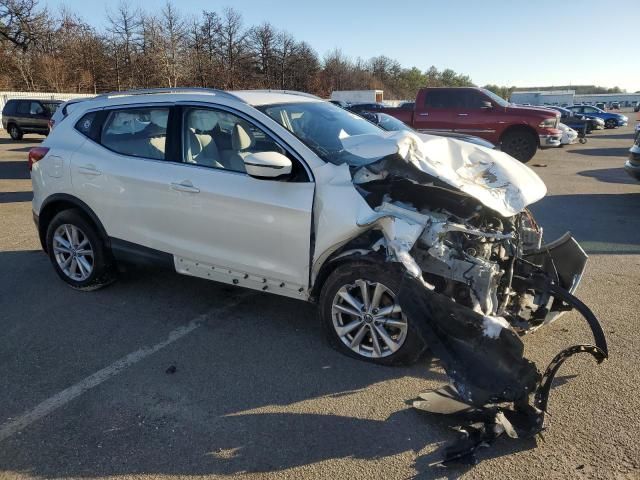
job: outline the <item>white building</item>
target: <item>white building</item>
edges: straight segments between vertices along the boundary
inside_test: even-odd
[[[572,105],[574,102],[575,90],[556,90],[554,91],[515,91],[511,94],[510,101],[517,104],[542,105]]]
[[[551,91],[515,91],[511,94],[510,101],[517,104],[544,105],[559,105],[590,104],[603,103],[607,106],[614,102],[618,102],[621,107],[630,107],[640,102],[640,93],[597,94],[576,94],[574,90],[553,90]]]
[[[346,91],[333,91],[331,94],[331,100],[336,100],[351,103],[366,103],[383,102],[383,90],[348,90]]]

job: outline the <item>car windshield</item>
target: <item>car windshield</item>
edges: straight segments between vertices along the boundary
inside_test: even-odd
[[[261,106],[257,108],[290,131],[321,158],[326,161],[335,164],[341,164],[347,162],[353,155],[345,151],[342,144],[342,139],[351,136],[367,134],[383,135],[384,131],[361,117],[336,106],[328,102],[303,102]]]
[[[501,97],[490,91],[486,89],[482,89],[483,92],[487,95],[495,102],[500,106],[502,107],[506,107],[510,105],[510,103]]]
[[[415,131],[409,127],[401,121],[390,115],[386,114],[378,114],[378,126],[387,131]]]

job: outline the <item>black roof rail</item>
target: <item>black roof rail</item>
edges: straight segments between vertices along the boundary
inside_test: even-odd
[[[312,94],[304,92],[290,90],[274,89],[251,89],[249,90],[239,90],[236,92],[244,92],[251,93],[249,92],[268,93],[278,93],[294,95],[302,96],[315,99],[322,100],[322,98]]]
[[[147,95],[179,93],[196,93],[214,95],[244,102],[244,101],[235,95],[226,91],[212,88],[194,87],[164,87],[161,88],[135,89],[109,92],[97,95],[94,99],[106,98],[124,96]]]

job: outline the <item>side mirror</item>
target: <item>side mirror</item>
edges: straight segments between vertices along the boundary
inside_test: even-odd
[[[257,178],[275,178],[290,174],[292,169],[292,163],[286,156],[278,152],[272,151],[258,152],[250,154],[244,158],[244,163],[247,173],[251,176]]]
[[[481,109],[491,109],[493,108],[493,104],[489,101],[482,101],[481,104]]]

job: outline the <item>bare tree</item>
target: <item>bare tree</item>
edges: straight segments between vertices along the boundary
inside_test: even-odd
[[[234,89],[238,84],[244,82],[244,78],[239,80],[237,76],[240,65],[246,62],[248,56],[247,39],[247,35],[243,28],[242,16],[239,12],[231,8],[224,8],[220,28],[220,39],[222,46],[222,59],[225,70],[225,88]]]
[[[176,87],[178,82],[180,69],[179,66],[179,58],[184,49],[186,34],[184,21],[171,3],[168,0],[162,11],[161,22],[161,34],[160,36],[161,56],[165,78],[169,87]]]
[[[122,71],[128,82],[127,87],[132,88],[135,86],[135,73],[134,56],[140,39],[141,15],[139,11],[134,9],[127,3],[123,0],[118,6],[115,12],[111,12],[107,15],[109,24],[108,31],[112,37],[112,42],[115,46],[114,53],[122,58],[115,59],[116,67],[119,71]],[[121,85],[120,78],[120,73],[118,73],[118,90]]]
[[[256,60],[258,73],[262,80],[261,82],[263,87],[272,88],[275,84],[275,71],[276,43],[277,31],[270,23],[266,22],[251,29],[248,34],[248,40],[251,51]]]
[[[25,52],[31,44],[38,42],[46,31],[45,25],[47,16],[45,11],[39,9],[38,0],[0,0],[0,38],[8,41],[15,46],[20,48]]]

